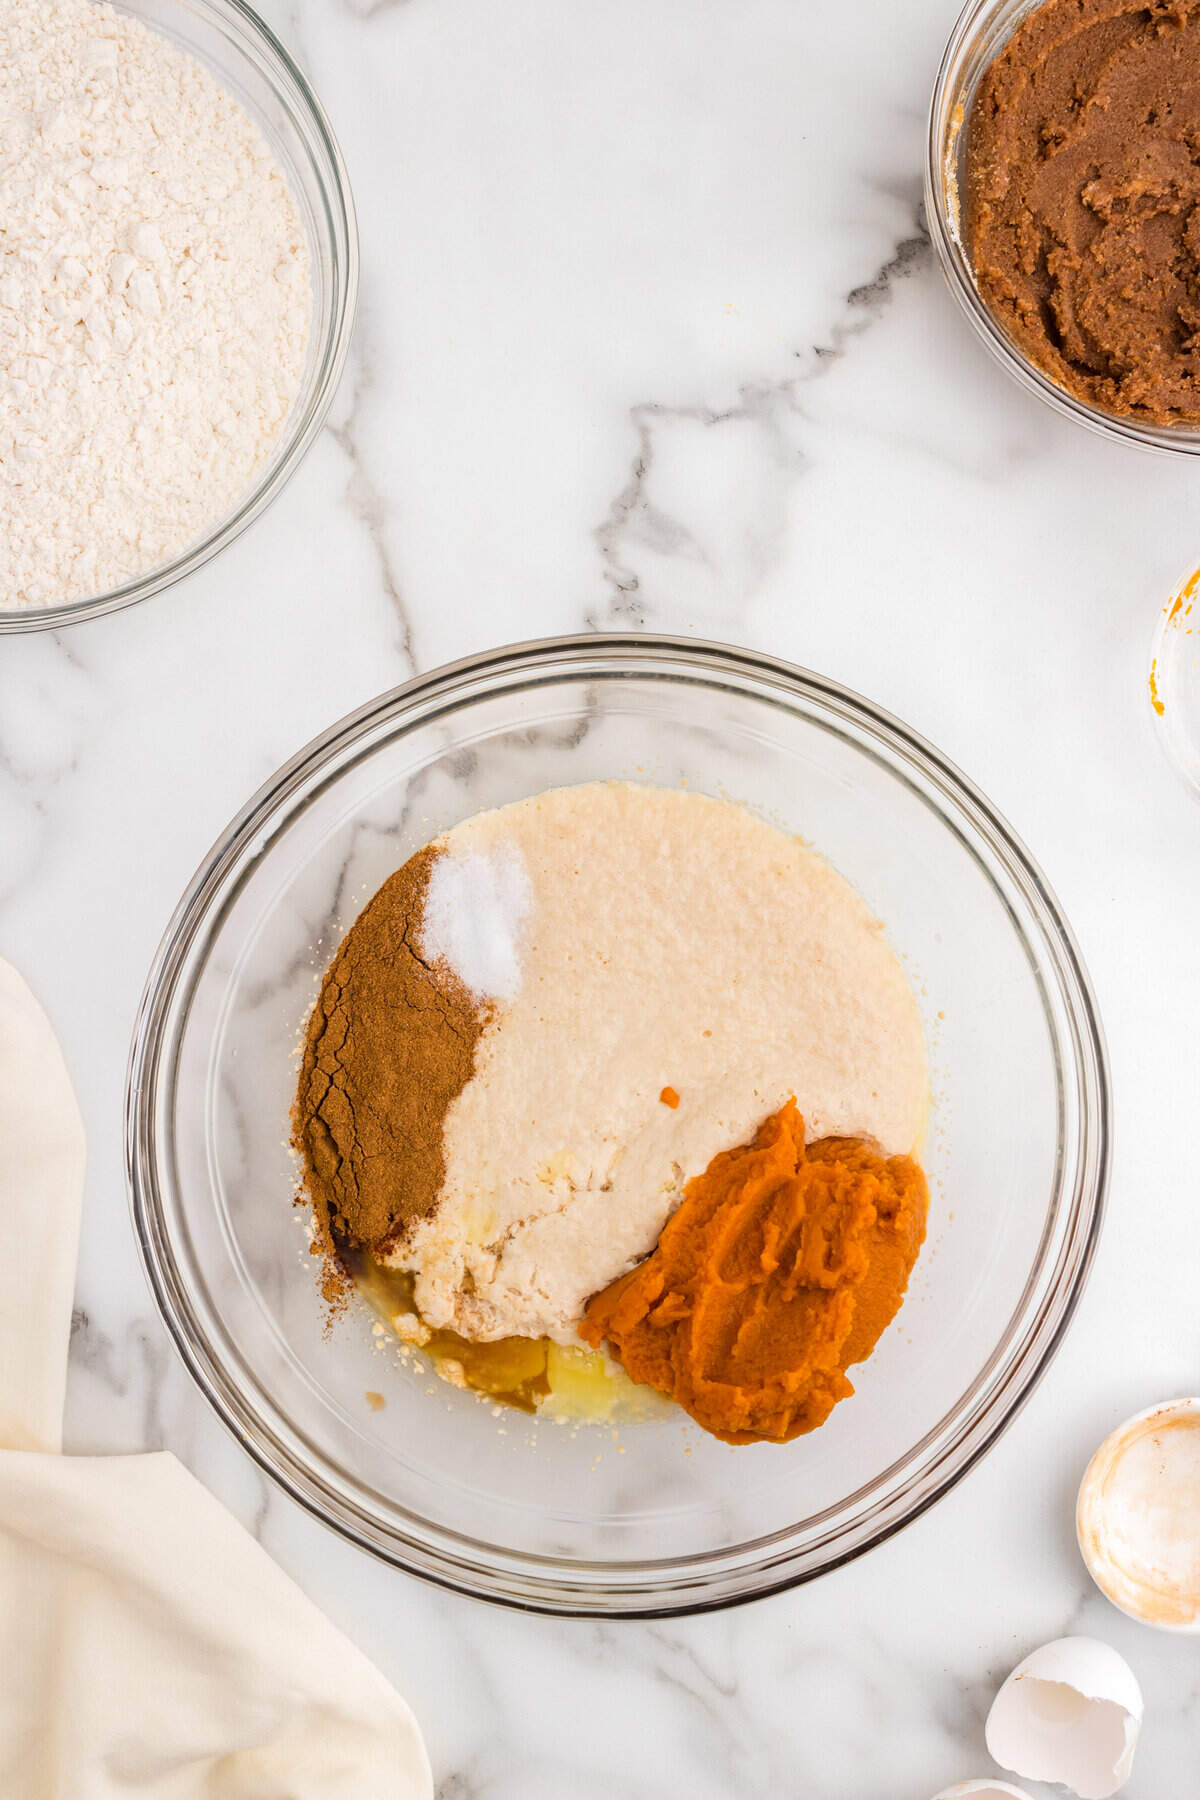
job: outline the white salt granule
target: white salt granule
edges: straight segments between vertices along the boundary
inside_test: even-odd
[[[283,176],[250,116],[198,62],[138,22],[95,0],[0,0],[0,609],[24,608],[87,597],[162,566],[204,536],[246,490],[277,440],[301,384],[311,315],[308,246]]]
[[[490,854],[440,855],[432,866],[423,910],[422,953],[429,961],[444,961],[476,999],[514,1000],[519,990],[521,977],[520,929],[532,906],[532,889],[523,859],[517,847],[500,844]]]

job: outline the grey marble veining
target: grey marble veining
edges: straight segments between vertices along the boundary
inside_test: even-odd
[[[1100,1436],[1138,1406],[1197,1387],[1200,1242],[1195,1236],[1198,815],[1159,757],[1145,695],[1156,609],[1200,554],[1194,471],[1092,440],[1015,388],[971,336],[933,266],[919,217],[924,105],[957,0],[819,10],[803,0],[608,0],[572,9],[544,0],[269,0],[264,9],[314,79],[346,150],[363,228],[361,331],[328,427],[271,512],[191,582],[130,612],[59,634],[0,643],[0,949],[32,980],[61,1032],[86,1115],[90,1157],[67,1423],[76,1450],[173,1448],[409,1696],[426,1730],[443,1800],[775,1800],[917,1800],[988,1768],[981,1727],[997,1682],[1034,1643],[1077,1629],[1106,1637],[1138,1670],[1148,1703],[1131,1800],[1182,1796],[1200,1750],[1200,1684],[1189,1645],[1124,1621],[1090,1588],[1071,1541],[1073,1486]],[[1094,976],[1112,1051],[1118,1131],[1110,1216],[1091,1286],[1054,1368],[990,1458],[928,1516],[867,1558],[812,1586],[733,1614],[605,1628],[506,1615],[418,1586],[340,1544],[267,1482],[205,1409],[152,1311],[128,1226],[120,1144],[124,1064],[139,993],[160,935],[193,870],[247,796],[309,738],[380,691],[451,658],[518,638],[630,624],[745,643],[822,670],[899,714],[965,768],[1018,828],[1061,896]]]
[[[702,405],[668,406],[649,400],[629,410],[638,443],[629,478],[595,533],[609,590],[608,604],[587,614],[589,626],[598,629],[650,623],[637,566],[637,551],[677,559],[701,571],[700,580],[720,581],[725,602],[752,596],[775,566],[784,544],[789,483],[801,474],[807,457],[791,424],[804,417],[804,386],[825,376],[889,305],[895,283],[932,265],[932,250],[916,205],[916,228],[873,275],[850,290],[824,341],[794,353],[798,368],[782,381],[742,387],[736,403],[717,411]],[[688,457],[714,471],[727,471],[726,489],[760,463],[759,478],[741,498],[728,492],[718,518],[726,529],[715,541],[703,523],[694,529],[655,502],[656,456],[688,465]],[[711,491],[711,481],[695,484],[700,495]]]
[[[411,619],[408,614],[389,541],[392,524],[386,499],[376,482],[359,444],[356,427],[358,411],[373,380],[373,367],[368,347],[373,324],[370,306],[360,306],[356,346],[335,414],[326,429],[346,457],[350,475],[345,486],[345,503],[365,528],[377,560],[378,581],[396,615],[396,647],[406,673],[416,673],[418,667]]]

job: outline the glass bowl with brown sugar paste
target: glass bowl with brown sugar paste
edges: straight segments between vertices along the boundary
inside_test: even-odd
[[[1051,30],[1055,15],[1068,13],[1066,0],[969,0],[954,27],[937,75],[929,116],[925,198],[929,234],[952,292],[976,331],[1010,375],[1060,413],[1111,439],[1166,453],[1200,454],[1200,337],[1200,215],[1200,176],[1186,147],[1198,84],[1184,80],[1188,68],[1200,71],[1200,8],[1172,22],[1166,9],[1134,7],[1108,18],[1070,0],[1068,30]]]
[[[1055,1352],[1077,1303],[1100,1231],[1109,1155],[1109,1094],[1102,1034],[1085,970],[1054,896],[1019,841],[972,784],[907,727],[839,685],[754,652],[636,634],[565,639],[497,650],[422,677],[373,701],[300,752],[247,805],[213,848],[173,917],[151,971],[135,1031],[127,1091],[127,1158],[137,1238],[156,1300],[177,1348],[205,1396],[256,1461],[316,1517],[391,1564],[457,1591],[545,1613],[651,1617],[743,1602],[818,1576],[890,1537],[958,1482],[1004,1431]],[[330,1324],[310,1249],[289,1135],[306,1022],[321,976],[371,894],[424,845],[479,813],[548,791],[601,781],[647,784],[728,799],[805,842],[850,882],[883,926],[916,994],[930,1059],[930,1113],[921,1151],[930,1186],[928,1237],[902,1309],[825,1425],[789,1443],[727,1445],[666,1406],[615,1423],[568,1425],[495,1405],[437,1378],[422,1355],[402,1356],[359,1296]]]

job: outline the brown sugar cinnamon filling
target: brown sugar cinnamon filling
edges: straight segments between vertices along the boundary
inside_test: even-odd
[[[1024,18],[984,75],[967,122],[963,237],[982,299],[1029,359],[1068,392],[1102,410],[1158,424],[1200,422],[1200,0],[1049,0]]]

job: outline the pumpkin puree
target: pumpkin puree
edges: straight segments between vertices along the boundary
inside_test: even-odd
[[[825,1138],[805,1147],[803,1120],[793,1099],[764,1122],[753,1142],[720,1154],[685,1188],[685,1195],[647,1259],[589,1300],[579,1332],[594,1347],[605,1341],[631,1378],[669,1395],[707,1431],[727,1442],[785,1441],[822,1425],[836,1403],[854,1392],[844,1370],[867,1357],[899,1307],[925,1233],[928,1199],[925,1176],[910,1156],[882,1157],[860,1138]]]

